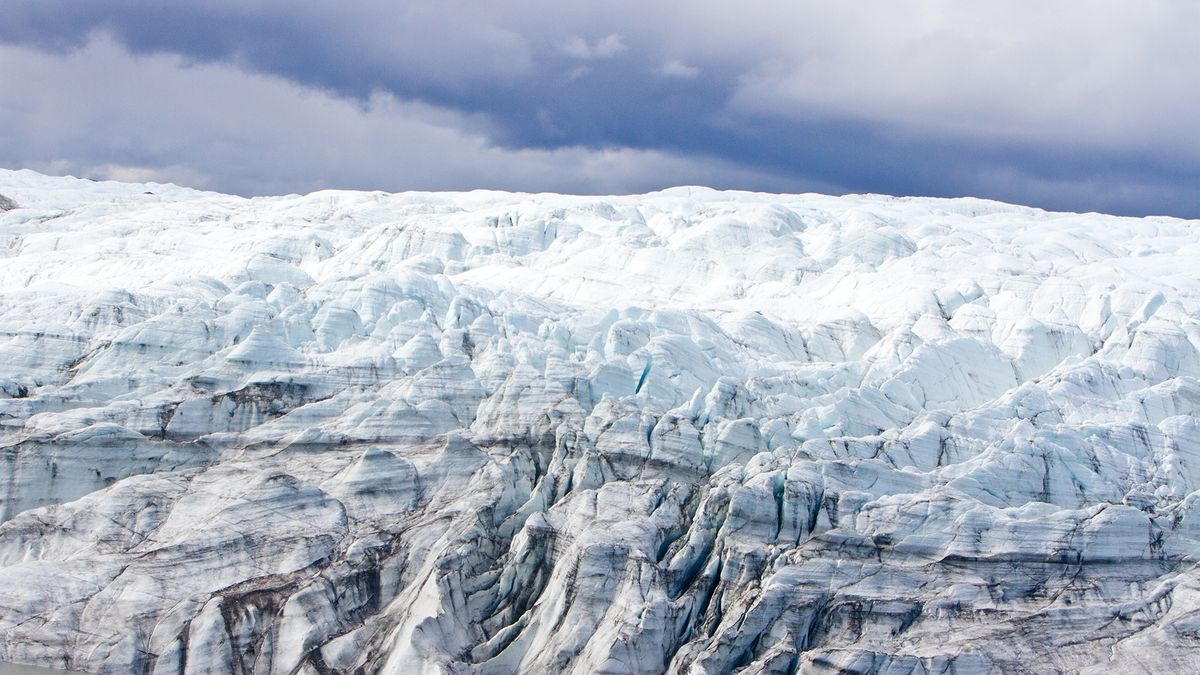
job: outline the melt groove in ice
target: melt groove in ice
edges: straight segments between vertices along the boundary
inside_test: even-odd
[[[168,186],[101,183],[0,170],[0,661],[119,673],[784,673],[789,672],[1192,671],[1200,661],[1200,492],[1200,222],[1055,213],[979,200],[765,195],[682,188],[634,197],[333,192],[250,200]]]

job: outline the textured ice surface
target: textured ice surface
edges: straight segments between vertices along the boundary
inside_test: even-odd
[[[683,188],[638,197],[330,192],[250,200],[159,185],[123,185],[0,171],[0,509],[0,661],[119,673],[514,673],[796,672],[1194,671],[1200,661],[1200,425],[1199,222],[1052,213],[978,200],[758,195]]]

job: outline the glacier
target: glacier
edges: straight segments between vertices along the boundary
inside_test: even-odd
[[[0,170],[0,661],[108,673],[784,673],[1185,672],[1200,668],[1200,274],[1200,221],[1058,213],[982,200],[763,194],[681,187],[639,196],[324,191],[302,196],[244,198],[157,184],[133,185]]]

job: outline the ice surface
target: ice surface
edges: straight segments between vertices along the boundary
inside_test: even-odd
[[[1200,662],[1200,277],[1200,222],[1052,213],[980,200],[760,195],[683,187],[643,196],[599,198],[478,192],[455,194],[332,192],[252,200],[161,185],[100,183],[3,170],[0,184],[0,661],[119,673],[564,673],[1193,671]]]

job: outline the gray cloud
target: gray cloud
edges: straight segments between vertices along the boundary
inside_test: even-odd
[[[350,101],[371,120],[381,99],[437,111],[439,125],[506,157],[523,156],[535,184],[535,162],[546,161],[546,187],[560,187],[566,179],[549,157],[622,153],[624,170],[595,179],[627,191],[688,175],[755,189],[801,189],[818,184],[845,190],[946,195],[971,194],[1060,208],[1200,216],[1200,135],[1193,120],[1200,103],[1200,4],[1181,0],[1016,3],[997,0],[833,3],[768,1],[735,8],[725,1],[576,3],[431,1],[330,3],[275,0],[166,3],[136,0],[8,0],[0,10],[0,41],[67,54],[103,32],[135,54],[179,54],[185,63],[214,64],[287,79],[300,89]],[[400,153],[387,173],[349,167],[355,160],[330,147],[328,164],[345,165],[343,177],[393,189],[421,150]],[[103,154],[104,143],[81,138],[54,151],[60,155],[91,156],[100,164],[128,164],[137,158]],[[249,175],[219,171],[213,179],[247,192],[279,178]],[[447,168],[438,185],[468,187],[482,178],[479,170]],[[320,181],[324,164],[296,165],[291,190]],[[24,154],[3,161],[48,161],[47,148],[26,143]],[[176,151],[163,165],[195,166],[199,160]],[[238,134],[202,121],[191,133]],[[214,134],[210,143],[235,155],[237,146]],[[651,159],[679,161],[678,168],[664,173]],[[355,130],[326,128],[324,136],[355,135]],[[326,124],[367,124],[350,118],[328,118]],[[108,107],[100,90],[89,101]]]
[[[675,184],[767,184],[781,190],[793,187],[776,178],[711,158],[629,148],[593,148],[517,149],[498,147],[488,141],[486,120],[470,119],[459,112],[410,101],[380,91],[362,103],[301,87],[280,77],[249,73],[224,64],[190,65],[174,55],[134,56],[110,40],[99,38],[78,51],[60,55],[22,47],[0,46],[0,78],[12,85],[0,92],[0,163],[100,179],[167,182],[240,193],[273,194],[336,187],[403,189],[460,189],[466,187],[595,193],[649,190]]]
[[[560,44],[560,51],[576,59],[587,60],[611,58],[627,50],[627,48],[619,34],[611,34],[597,40],[591,44],[586,40],[578,36],[573,36]]]

